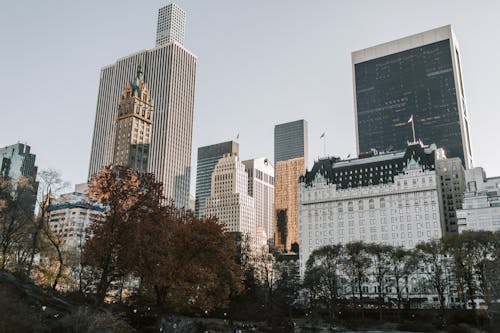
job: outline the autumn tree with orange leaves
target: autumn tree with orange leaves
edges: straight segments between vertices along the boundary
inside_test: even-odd
[[[89,181],[89,197],[94,201],[99,202],[106,207],[106,217],[90,226],[84,250],[84,258],[87,270],[93,272],[95,277],[95,290],[99,302],[103,301],[112,283],[118,279],[130,276],[136,277],[140,282],[138,293],[144,302],[152,301],[159,307],[175,310],[208,311],[227,306],[231,296],[240,292],[242,276],[240,267],[236,262],[236,245],[232,237],[226,233],[216,219],[198,219],[191,212],[176,208],[162,197],[162,185],[155,181],[153,174],[141,174],[124,167],[106,167]]]
[[[88,191],[89,197],[92,201],[101,203],[106,208],[105,219],[94,221],[87,232],[83,255],[84,264],[94,277],[95,291],[99,302],[103,301],[111,284],[118,279],[125,277],[133,271],[133,262],[136,256],[137,232],[144,212],[157,211],[161,203],[161,184],[156,182],[152,174],[141,174],[131,169],[120,166],[104,168],[90,179]]]

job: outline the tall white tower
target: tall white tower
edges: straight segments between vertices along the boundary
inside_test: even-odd
[[[159,10],[156,48],[144,50],[119,59],[114,63],[101,69],[94,131],[90,158],[89,177],[105,166],[113,162],[118,104],[121,92],[135,76],[137,66],[141,65],[144,70],[144,81],[148,82],[150,94],[155,103],[155,111],[148,162],[147,171],[155,174],[157,180],[163,182],[165,197],[173,199],[177,207],[187,207],[189,198],[190,178],[196,66],[197,57],[183,47],[185,14],[177,5],[169,5]]]

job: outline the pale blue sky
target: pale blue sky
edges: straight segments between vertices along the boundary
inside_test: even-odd
[[[355,140],[351,62],[352,51],[452,23],[461,48],[465,89],[471,121],[471,136],[475,165],[484,167],[489,176],[500,175],[499,137],[500,109],[498,101],[500,69],[500,1],[371,1],[292,1],[288,0],[278,1],[182,1],[178,3],[187,13],[186,38],[185,46],[198,56],[193,147],[193,169],[197,147],[232,139],[240,132],[240,154],[243,159],[264,156],[273,158],[273,130],[275,124],[303,118],[309,122],[310,167],[315,158],[323,154],[323,143],[319,138],[322,132],[327,132],[327,153],[344,157],[355,152]],[[2,77],[0,81],[0,147],[20,141],[28,143],[36,155],[39,168],[55,167],[71,183],[86,182],[95,113],[100,68],[130,53],[154,46],[157,10],[169,1],[88,0],[84,1],[3,1],[0,5],[0,57]]]

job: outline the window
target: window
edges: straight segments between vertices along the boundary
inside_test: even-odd
[[[375,208],[374,204],[374,200],[372,199],[370,199],[369,202],[369,209],[374,209]]]
[[[351,212],[353,211],[353,203],[352,202],[348,202],[348,211]]]
[[[385,200],[386,199],[382,198],[380,200],[380,208],[385,208]]]

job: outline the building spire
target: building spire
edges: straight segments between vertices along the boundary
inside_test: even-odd
[[[140,87],[140,82],[143,81],[143,74],[142,65],[138,63],[136,71],[136,76],[134,80],[130,82],[132,89],[132,94],[133,96],[136,90],[138,93],[139,98],[141,94]]]

